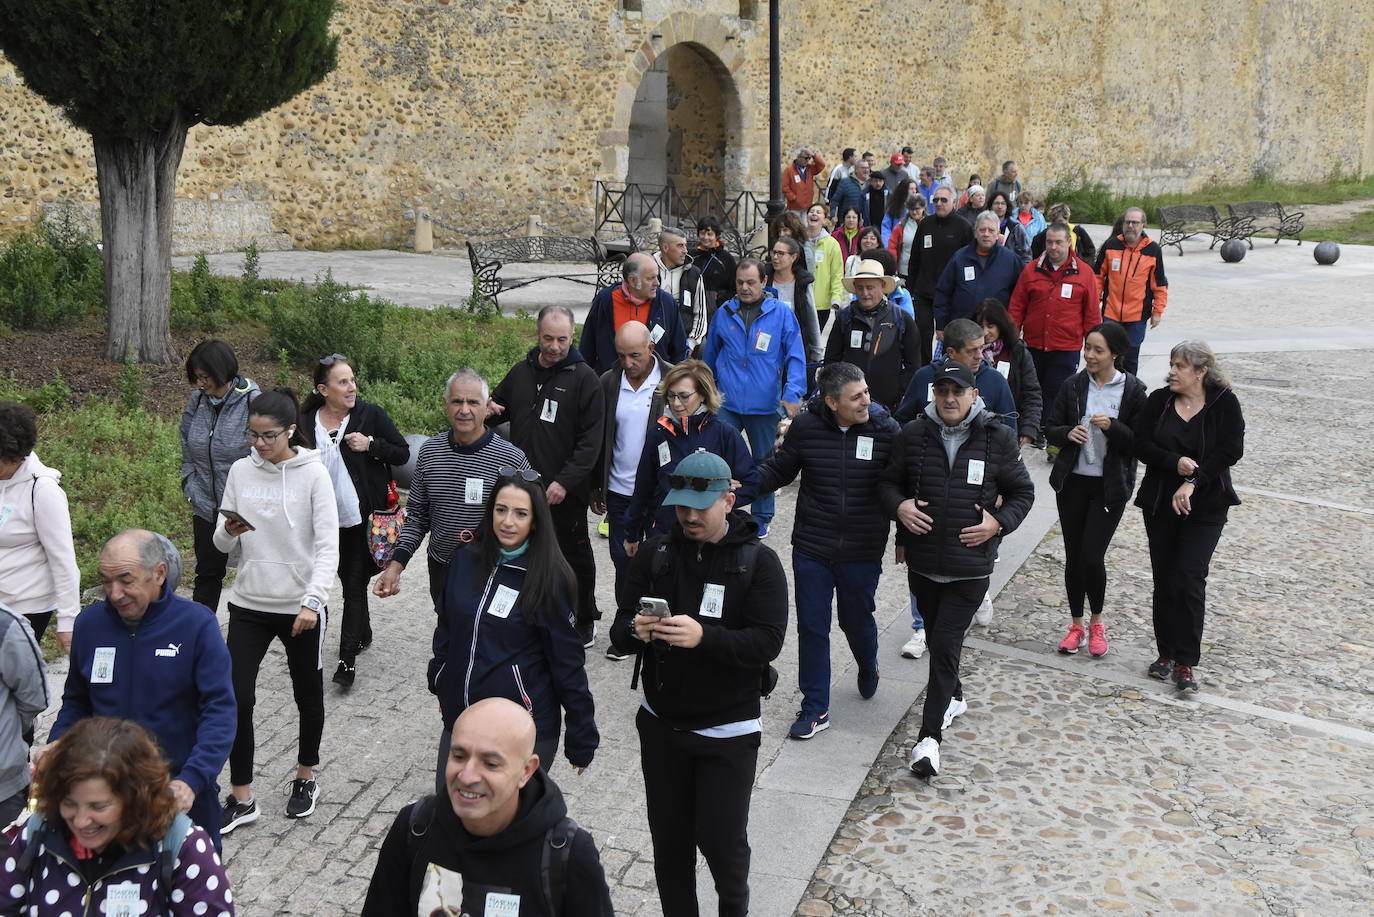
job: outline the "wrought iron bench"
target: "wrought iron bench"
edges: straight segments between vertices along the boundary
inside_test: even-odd
[[[473,293],[489,298],[499,306],[498,297],[500,293],[547,279],[563,279],[599,288],[619,283],[619,260],[610,257],[601,243],[594,238],[557,236],[525,236],[466,242],[473,274]],[[522,277],[500,277],[502,270],[510,264],[585,263],[595,266],[595,273],[542,274]]]
[[[1250,231],[1243,237],[1253,249],[1253,243],[1250,236],[1259,231],[1272,231],[1276,232],[1275,245],[1284,237],[1296,239],[1302,245],[1300,234],[1305,225],[1303,212],[1287,212],[1279,202],[1250,201],[1238,204],[1226,205],[1232,221],[1244,222]]]
[[[1157,218],[1161,231],[1160,248],[1172,245],[1178,249],[1179,255],[1183,254],[1181,242],[1204,233],[1212,235],[1213,240],[1209,250],[1218,243],[1233,238],[1247,238],[1245,221],[1237,221],[1231,217],[1222,217],[1213,205],[1174,205],[1157,208]]]

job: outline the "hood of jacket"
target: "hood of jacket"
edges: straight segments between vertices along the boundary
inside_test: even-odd
[[[570,345],[568,352],[561,360],[552,367],[546,368],[539,363],[540,352],[538,346],[532,347],[527,353],[526,359],[536,372],[556,372],[578,363],[586,363],[587,361],[575,345]]]
[[[941,435],[941,441],[946,453],[947,459],[952,468],[958,449],[967,439],[973,422],[984,410],[984,403],[981,396],[976,396],[968,415],[957,425],[948,425],[940,416],[933,400],[926,405],[925,413],[935,424]]]
[[[282,513],[288,525],[294,529],[295,523],[290,517],[288,503],[286,499],[286,479],[290,471],[300,469],[310,464],[320,462],[318,450],[302,447],[295,447],[295,454],[279,463],[274,463],[262,458],[255,449],[251,450],[248,457],[252,465],[259,475],[267,476],[280,487]]]
[[[0,490],[21,485],[28,486],[40,478],[48,478],[58,483],[62,476],[60,471],[44,465],[35,452],[30,452],[10,478],[6,480],[0,481]]]

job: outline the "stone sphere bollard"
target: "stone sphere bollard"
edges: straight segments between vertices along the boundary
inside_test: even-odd
[[[1330,265],[1336,263],[1340,256],[1340,246],[1334,241],[1327,240],[1319,243],[1315,248],[1313,252],[1314,258],[1317,263],[1321,265]]]
[[[1245,243],[1237,239],[1232,239],[1223,243],[1220,249],[1220,253],[1222,260],[1228,263],[1238,263],[1245,257],[1247,249]]]
[[[410,454],[407,463],[402,466],[392,466],[393,475],[398,487],[407,489],[411,486],[420,448],[430,437],[420,434],[412,434],[405,437],[406,441],[410,447]]]

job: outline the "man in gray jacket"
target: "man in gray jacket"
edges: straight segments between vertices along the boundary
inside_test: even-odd
[[[0,604],[0,825],[7,825],[17,817],[27,804],[29,783],[29,753],[34,717],[47,708],[49,700],[47,690],[43,657],[26,619],[6,606]]]

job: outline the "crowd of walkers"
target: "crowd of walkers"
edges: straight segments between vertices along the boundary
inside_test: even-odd
[[[730,255],[716,219],[661,235],[658,253],[627,258],[621,284],[598,293],[576,344],[574,315],[560,306],[539,311],[535,344],[496,386],[469,368],[455,371],[441,391],[450,426],[418,447],[403,514],[392,475],[412,449],[382,408],[361,399],[353,362],[337,352],[318,359],[304,404],[289,390],[260,391],[222,340],[202,341],[185,360],[190,394],[181,423],[181,484],[191,516],[195,569],[181,597],[181,555],[157,533],[127,530],[106,543],[98,565],[105,598],[83,609],[62,474],[38,460],[38,420],[26,406],[0,403],[0,803],[10,827],[0,912],[100,896],[103,913],[233,913],[232,896],[217,854],[222,837],[260,819],[266,806],[255,793],[256,683],[271,644],[281,641],[298,717],[297,766],[281,810],[292,820],[311,817],[321,792],[315,773],[326,728],[325,669],[343,691],[368,683],[360,658],[373,641],[368,602],[411,587],[401,574],[427,540],[425,581],[435,614],[427,685],[441,708],[433,793],[402,810],[384,841],[364,912],[610,913],[609,892],[590,836],[571,821],[551,772],[559,750],[576,771],[591,765],[602,740],[585,664],[602,619],[588,511],[605,517],[616,587],[606,657],[629,661],[656,877],[665,915],[696,914],[696,851],[710,866],[724,915],[748,912],[748,814],[767,697],[789,620],[788,575],[767,540],[779,487],[798,486],[791,532],[801,706],[787,734],[809,740],[831,725],[831,607],[857,664],[861,700],[880,689],[875,595],[895,520],[895,562],[905,565],[913,629],[901,655],[931,662],[912,771],[935,776],[949,725],[969,708],[958,668],[966,631],[992,614],[987,589],[1001,539],[1021,524],[1037,495],[1023,457],[1044,448],[1061,525],[1069,625],[1059,652],[1109,653],[1106,552],[1133,496],[1148,535],[1157,657],[1144,672],[1197,692],[1208,569],[1236,494],[1229,473],[1244,451],[1241,407],[1208,345],[1188,340],[1173,347],[1165,386],[1152,391],[1135,375],[1140,345],[1168,302],[1162,258],[1133,207],[1099,250],[1057,203],[1043,217],[1009,161],[993,182],[955,189],[942,160],[918,170],[900,153],[880,172],[849,150],[825,185],[806,149],[789,167],[789,211],[772,224],[764,260]],[[70,670],[48,744],[32,739],[32,720],[49,705],[38,643],[53,617]],[[215,617],[230,565],[226,638]],[[228,762],[230,790],[221,800],[217,780]],[[330,615],[336,577],[343,609]]]

